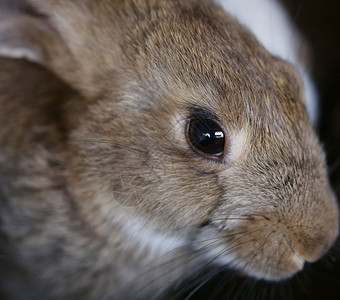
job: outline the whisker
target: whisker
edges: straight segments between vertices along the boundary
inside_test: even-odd
[[[209,238],[198,240],[191,242],[175,248],[171,250],[165,254],[159,257],[160,258],[173,252],[175,252],[181,250],[181,249],[190,247],[196,244],[202,244],[206,242],[220,240],[223,238],[227,238],[236,236],[242,234],[244,235],[241,238],[249,234],[259,231],[260,229],[257,230],[251,231],[252,232],[246,231],[234,232],[232,233],[219,236],[216,236]],[[206,244],[200,248],[199,247],[199,251],[207,246],[209,246],[213,244],[214,243],[209,243],[211,244]]]
[[[211,242],[191,251],[189,256],[185,261],[186,264],[190,264],[196,259],[200,259],[199,254],[209,250],[212,245],[220,241],[222,237],[216,237],[188,243],[188,244],[175,248],[164,254],[156,258],[153,263],[148,266],[148,268],[143,271],[139,276],[144,276],[151,273],[155,270],[161,267],[163,268],[169,265],[171,265],[179,260],[180,267],[182,264],[180,259],[189,255],[185,251],[174,257],[172,256],[167,260],[163,262],[159,263],[160,260],[165,257],[170,255],[172,253],[177,252],[184,249],[194,245],[195,244],[201,244],[206,242],[211,241]],[[157,280],[163,279],[166,275],[175,270],[178,266],[174,265],[155,280],[152,280],[147,284],[137,291],[138,292],[146,288],[152,284]],[[224,237],[234,236],[242,234],[243,235],[236,240],[233,243],[245,236],[253,232],[239,232],[228,235],[222,236]],[[217,257],[206,264],[206,266],[210,265]],[[230,247],[225,249],[224,253],[228,251],[234,247]]]
[[[249,266],[249,265],[260,252],[262,250],[268,239],[271,234],[275,232],[273,231],[271,231],[264,239],[263,243],[254,251],[252,249],[249,253],[249,254],[242,258],[243,261],[247,256],[253,252],[255,252],[254,253],[250,259],[249,259],[240,272],[241,274],[244,271],[247,266]]]
[[[221,256],[223,255],[232,249],[238,247],[243,244],[246,244],[251,242],[253,241],[247,241],[243,243],[239,243],[233,246],[231,246],[245,236],[246,236],[259,230],[255,230],[251,232],[248,232],[232,242],[233,243],[228,244],[228,247],[227,247],[216,256],[204,265],[201,269],[202,270],[206,269],[209,265],[210,265]],[[271,233],[267,235],[264,242],[255,254],[263,247],[272,232]],[[195,275],[193,279],[194,280],[203,272],[201,271],[196,274]],[[255,255],[249,260],[251,261],[255,256]],[[249,254],[245,256],[246,258]],[[243,268],[244,269],[246,266]],[[240,273],[242,272],[241,270]]]
[[[156,277],[158,278],[153,278],[149,280],[149,282],[144,285],[136,290],[133,295],[136,295],[148,287],[167,276],[170,273],[180,267],[183,267],[183,260],[179,259],[179,257],[171,257],[171,259],[170,260],[160,264],[157,264],[151,268],[142,272],[139,276],[145,276],[149,273],[153,274],[152,273],[154,270],[162,267],[163,268],[167,265],[171,264],[171,268],[169,268],[159,276]],[[194,256],[191,252],[190,258],[189,256],[185,261],[185,264],[189,266],[194,260],[199,258],[198,256]],[[185,255],[181,255],[180,257],[184,257],[189,255],[186,253]]]
[[[184,288],[186,288],[184,291],[190,290],[193,285],[197,286],[190,292],[190,294],[183,300],[188,300],[195,294],[208,282],[218,274],[220,273],[220,269],[216,269],[216,270],[210,272],[202,278],[199,279],[199,281],[202,281],[199,284],[196,285],[196,284],[196,282],[189,285]],[[180,292],[176,293],[178,295],[184,294],[183,293],[183,291],[178,291]]]
[[[252,241],[245,241],[247,242],[237,244],[232,247],[228,247],[222,251],[216,256],[208,262],[202,267],[200,272],[196,273],[192,280],[193,282],[202,272],[202,271],[209,267],[209,265],[210,265],[220,257],[232,249],[244,244],[251,242]],[[193,291],[190,295],[190,297],[194,295],[198,290],[200,288],[206,283],[210,280],[211,279],[204,281],[204,283],[199,285],[199,287]],[[219,271],[213,276],[217,275],[220,271]],[[192,282],[191,287],[193,284]],[[182,293],[184,292],[182,291],[181,291]],[[188,298],[187,298],[185,299],[190,299]],[[228,246],[230,246],[229,244]]]
[[[250,221],[254,219],[254,217],[260,217],[266,219],[268,219],[265,216],[260,214],[254,213],[254,214],[238,215],[229,215],[225,217],[211,219],[210,221],[212,222],[217,221],[237,220],[246,220]]]
[[[304,284],[299,275],[300,274],[297,274],[296,279],[298,284],[302,290],[305,294],[306,295],[310,297],[310,294],[307,289],[306,289]]]
[[[212,259],[210,260],[202,266],[202,265],[199,266],[200,272],[199,270],[191,280],[195,280],[199,277],[198,276],[202,274],[203,270],[205,270],[215,261],[221,256],[223,255],[234,248],[238,247],[243,244],[249,243],[250,241],[245,242],[234,245],[233,244],[237,243],[240,239],[254,232],[258,231],[259,230],[255,230],[251,232],[247,232],[237,239],[232,242],[232,243],[228,244],[228,246],[216,256]],[[168,274],[172,271],[178,267],[174,266],[165,272],[160,276],[156,279],[151,281],[149,284],[145,285],[142,289],[143,289],[155,282],[155,280],[158,280],[162,278]],[[195,254],[202,251],[210,248],[212,244],[216,243],[216,238],[214,238],[212,243],[211,243],[207,245],[206,244],[194,251]],[[188,259],[187,261],[186,259],[186,263],[189,263]],[[159,264],[155,267],[159,267],[160,265]],[[168,263],[170,262],[166,262],[166,264]],[[192,258],[189,259],[192,260]]]
[[[217,287],[212,290],[210,295],[211,299],[215,299],[226,286],[235,280],[236,277],[237,279],[237,273],[233,273],[235,274],[227,274],[227,276],[222,276],[222,277],[216,284]]]
[[[202,241],[201,241],[197,241],[197,242],[188,243],[188,244],[175,248],[159,257],[153,262],[154,266],[151,266],[141,274],[141,276],[145,276],[146,274],[151,272],[155,270],[157,268],[163,267],[169,264],[172,264],[174,260],[176,262],[180,258],[184,257],[188,255],[188,253],[183,253],[179,256],[173,257],[169,260],[162,263],[157,263],[157,261],[163,257],[168,255],[173,252],[175,252],[193,245],[193,244],[202,243]],[[204,249],[209,249],[210,246],[220,239],[220,237],[214,237],[216,238],[211,238],[204,240],[203,241],[214,241],[209,244],[203,246],[190,252],[190,258],[187,258],[185,262],[187,264],[191,263],[194,259],[199,259],[199,255],[195,256],[193,255],[201,252],[206,250]],[[163,275],[156,278],[156,279],[151,281],[136,292],[136,293],[141,291],[141,290],[146,288],[152,284],[157,280],[159,280],[163,278],[171,272],[175,270],[178,266],[175,265],[162,274]],[[180,261],[180,265],[182,266],[182,262]]]
[[[236,220],[252,220],[252,218],[250,217],[224,217],[222,218],[216,218],[209,220],[212,222],[221,221]]]

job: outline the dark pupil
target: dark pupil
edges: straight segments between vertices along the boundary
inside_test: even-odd
[[[190,121],[188,133],[190,141],[195,148],[200,151],[206,154],[221,156],[223,153],[225,142],[225,137],[224,133],[220,127],[213,121],[208,119],[194,119]]]

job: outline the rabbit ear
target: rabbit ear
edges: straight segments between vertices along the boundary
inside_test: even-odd
[[[3,9],[0,13],[0,55],[4,57],[15,58],[22,58],[43,65],[59,75],[67,82],[74,86],[78,85],[72,73],[72,70],[75,64],[67,47],[55,29],[51,25],[47,19],[41,16],[27,13],[23,11],[7,9]]]
[[[114,55],[105,55],[109,52],[106,47],[110,47],[110,54],[114,52],[112,45],[102,42],[108,39],[101,39],[101,33],[102,27],[91,8],[86,6],[90,1],[65,1],[51,0],[35,1],[30,2],[36,10],[43,14],[28,14],[20,11],[10,12],[6,11],[0,12],[0,55],[15,58],[24,58],[38,63],[51,70],[81,93],[90,96],[96,96],[105,89],[103,85],[105,81],[101,80],[110,71],[114,68]]]
[[[39,41],[42,35],[42,32],[46,33],[43,26],[33,18],[28,16],[8,15],[1,12],[0,15],[0,55],[3,56],[13,58],[23,58],[35,62],[44,64],[45,61],[43,48]]]

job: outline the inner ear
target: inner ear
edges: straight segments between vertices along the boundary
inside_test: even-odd
[[[4,10],[0,12],[0,55],[4,57],[24,59],[37,63],[49,69],[58,75],[67,82],[72,84],[74,80],[66,73],[67,69],[71,69],[74,65],[72,57],[67,47],[58,33],[50,23],[46,17],[38,14],[30,14],[23,11],[18,11]]]
[[[0,55],[13,58],[23,58],[33,62],[41,64],[57,75],[72,87],[85,96],[92,98],[100,96],[108,84],[106,78],[117,69],[117,64],[121,64],[121,57],[118,50],[120,44],[116,41],[119,36],[112,20],[112,16],[116,10],[115,5],[99,6],[104,1],[98,1],[98,5],[88,1],[32,0],[27,0],[38,13],[33,14],[21,9],[7,10],[0,6]],[[109,13],[102,13],[106,9],[110,9]]]
[[[30,61],[45,65],[47,58],[46,59],[42,40],[51,40],[51,35],[55,34],[46,21],[41,18],[31,16],[17,13],[6,15],[5,12],[0,12],[0,55],[5,57],[26,59]]]
[[[2,6],[2,11],[0,11],[0,56],[18,59],[25,59],[32,62],[37,63],[45,67],[57,75],[71,86],[80,92],[86,91],[88,81],[85,74],[81,74],[71,53],[68,47],[55,27],[48,18],[41,14],[28,12],[27,10],[21,10],[5,9]]]

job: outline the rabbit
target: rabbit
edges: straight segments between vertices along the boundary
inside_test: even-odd
[[[325,155],[307,113],[303,84],[298,72],[291,64],[269,53],[246,28],[213,2],[196,0],[96,0],[31,0],[23,3],[33,6],[28,12],[15,8],[3,9],[0,21],[0,146],[0,291],[10,299],[169,299],[172,287],[189,278],[203,284],[206,270],[211,268],[216,273],[224,269],[232,270],[241,277],[280,283],[298,274],[307,262],[315,262],[328,251],[338,236],[339,218],[337,202],[328,180]]]

